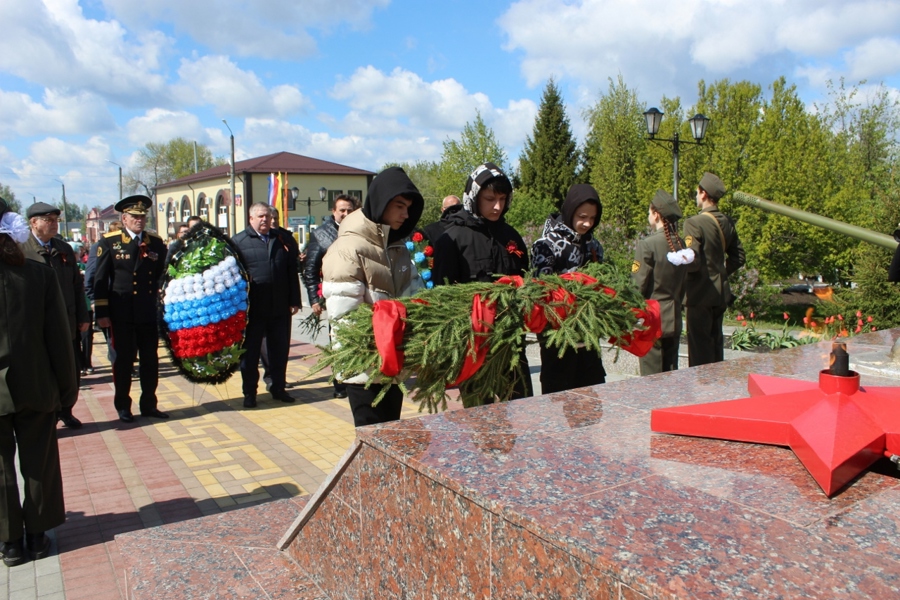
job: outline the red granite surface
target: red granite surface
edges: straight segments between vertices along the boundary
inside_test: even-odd
[[[313,582],[332,598],[597,598],[605,599],[820,598],[900,598],[900,480],[893,464],[879,463],[829,500],[788,448],[652,434],[649,425],[652,408],[744,397],[750,372],[814,381],[826,363],[829,345],[819,344],[665,374],[358,430],[362,449],[287,550]],[[854,337],[848,347],[851,355],[889,350],[900,329]],[[862,385],[896,385],[896,381],[863,376]]]

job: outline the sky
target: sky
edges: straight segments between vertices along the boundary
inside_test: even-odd
[[[374,171],[391,162],[439,161],[444,141],[457,138],[479,112],[515,164],[532,129],[545,84],[552,76],[560,87],[574,133],[581,142],[587,132],[583,115],[619,76],[649,108],[665,97],[680,97],[687,108],[696,101],[697,81],[748,80],[767,88],[783,75],[809,105],[828,100],[828,81],[862,84],[863,93],[882,83],[900,100],[900,0],[495,0],[157,0],[1,0],[0,11],[0,182],[10,187],[21,202],[59,202],[63,183],[69,203],[104,207],[118,200],[118,165],[131,170],[141,147],[180,137],[208,146],[215,156],[230,156],[229,125],[234,134],[237,160],[286,151]]]

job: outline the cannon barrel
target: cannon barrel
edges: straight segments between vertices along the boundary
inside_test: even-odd
[[[766,211],[778,214],[834,232],[892,250],[897,249],[898,243],[891,235],[876,232],[871,230],[819,215],[773,202],[741,191],[735,191],[732,199],[739,204],[756,207]]]

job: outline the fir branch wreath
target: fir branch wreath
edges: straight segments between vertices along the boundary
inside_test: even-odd
[[[660,334],[658,303],[644,300],[628,275],[609,264],[592,264],[572,274],[519,278],[506,276],[495,283],[474,283],[444,286],[423,290],[412,297],[359,306],[335,323],[333,342],[324,348],[313,373],[330,367],[334,377],[347,378],[366,373],[370,384],[397,384],[426,411],[446,410],[447,388],[458,386],[464,407],[482,404],[485,400],[506,401],[511,397],[517,380],[529,374],[520,372],[519,356],[528,332],[539,333],[550,348],[558,348],[561,356],[567,350],[581,347],[601,352],[601,340],[608,340],[617,350],[624,349],[643,356]]]

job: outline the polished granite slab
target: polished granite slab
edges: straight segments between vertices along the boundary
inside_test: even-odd
[[[754,373],[816,381],[819,370],[826,367],[830,345],[823,343],[654,376],[359,429],[358,447],[286,535],[289,554],[331,598],[598,598],[602,599],[823,598],[900,598],[900,478],[888,460],[878,463],[829,500],[788,448],[655,434],[650,431],[650,409],[747,396],[747,375]],[[853,337],[847,346],[851,355],[887,351],[900,334],[900,329]],[[900,381],[862,374],[862,385],[900,385]]]
[[[243,600],[256,599],[327,600],[327,596],[286,556],[275,547],[278,538],[302,509],[307,497],[280,500],[209,516],[118,535],[115,539],[125,563],[126,586],[129,600],[183,600],[218,599]]]

